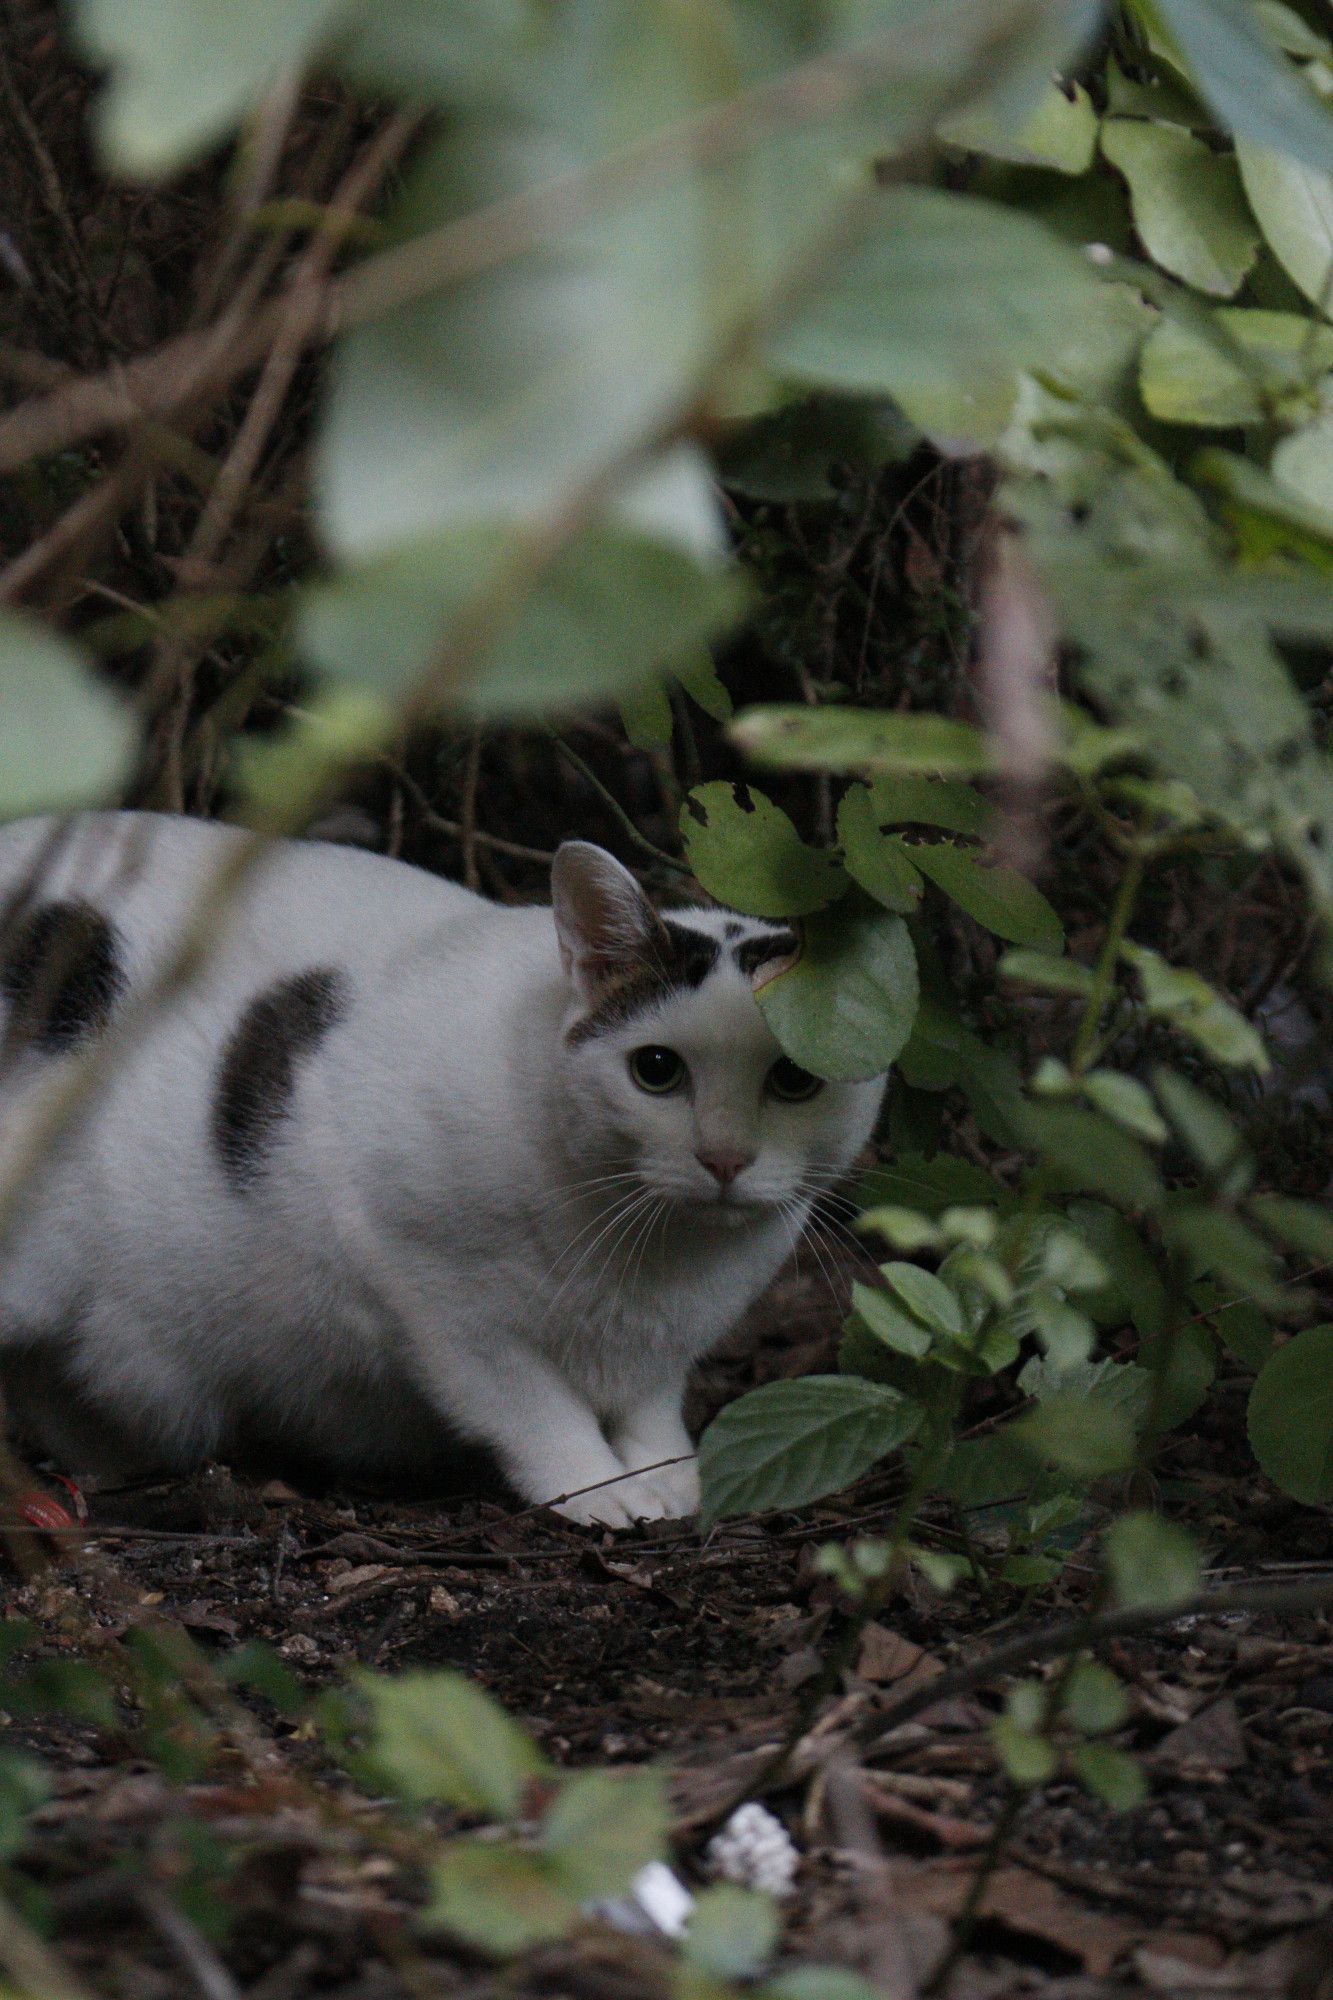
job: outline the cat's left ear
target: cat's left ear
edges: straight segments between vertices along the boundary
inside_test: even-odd
[[[609,985],[626,974],[660,943],[662,930],[659,918],[632,874],[610,854],[592,843],[575,840],[561,844],[552,867],[553,912],[562,961],[580,999],[591,1005]]]

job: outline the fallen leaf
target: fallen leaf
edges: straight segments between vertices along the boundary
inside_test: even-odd
[[[1155,1748],[1155,1761],[1178,1769],[1183,1766],[1203,1766],[1212,1771],[1223,1772],[1243,1766],[1248,1760],[1242,1724],[1234,1698],[1227,1694],[1169,1732]]]

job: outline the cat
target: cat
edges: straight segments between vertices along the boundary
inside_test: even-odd
[[[699,1476],[680,1408],[687,1370],[728,1332],[785,1261],[817,1195],[840,1179],[872,1133],[885,1081],[822,1083],[783,1054],[755,1002],[755,980],[797,949],[790,927],[700,906],[657,912],[627,869],[595,844],[566,841],[553,861],[551,906],[502,906],[400,861],[324,843],[276,842],[225,912],[202,970],[114,1054],[107,1085],[32,1183],[0,1258],[0,1370],[10,1406],[39,1447],[72,1469],[109,1475],[191,1467],[208,1457],[291,1451],[343,1474],[430,1471],[459,1439],[486,1447],[517,1494],[580,1523],[616,1527],[695,1511]],[[0,1186],[5,1136],[77,1056],[113,1028],[170,956],[202,885],[243,834],[215,823],[143,813],[91,813],[0,829],[0,906],[9,905],[0,955]]]

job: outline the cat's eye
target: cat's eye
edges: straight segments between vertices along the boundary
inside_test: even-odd
[[[770,1069],[766,1082],[769,1093],[781,1102],[796,1103],[812,1099],[823,1087],[823,1081],[787,1057],[781,1057]]]
[[[678,1089],[686,1079],[686,1065],[676,1051],[662,1045],[648,1045],[633,1051],[629,1058],[629,1068],[632,1079],[641,1089],[652,1094],[666,1095]]]

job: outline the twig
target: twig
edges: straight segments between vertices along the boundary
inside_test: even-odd
[[[1333,1575],[1297,1584],[1238,1586],[1203,1591],[1174,1608],[1132,1608],[1064,1619],[1021,1635],[907,1693],[878,1712],[854,1733],[870,1754],[882,1746],[891,1732],[936,1704],[979,1689],[1011,1669],[1060,1654],[1073,1647],[1093,1647],[1118,1638],[1160,1631],[1188,1618],[1208,1618],[1231,1613],[1262,1615],[1333,1608],[1333,1579]]]
[[[582,757],[562,738],[552,733],[552,740],[558,750],[596,793],[629,840],[642,852],[674,872],[687,877],[692,873],[688,866],[658,847],[643,835],[629,815]]]

